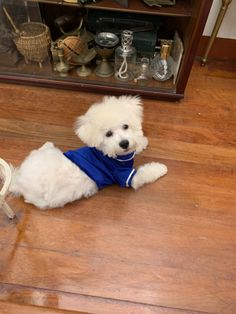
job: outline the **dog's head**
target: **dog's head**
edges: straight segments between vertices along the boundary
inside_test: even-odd
[[[129,96],[122,96],[118,97],[112,96],[106,96],[101,102],[93,104],[84,115],[78,118],[75,125],[75,131],[77,135],[87,146],[94,147],[104,152],[104,154],[114,158],[119,155],[126,155],[133,151],[139,152],[144,149],[147,144],[147,139],[143,136],[142,125],[142,121],[143,111],[141,99],[139,97]]]

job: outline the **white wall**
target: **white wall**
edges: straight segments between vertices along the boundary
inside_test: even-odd
[[[236,39],[236,0],[232,0],[231,4],[229,6],[222,23],[218,33],[217,37],[233,39]],[[214,26],[217,17],[221,6],[222,2],[221,0],[213,0],[213,2],[204,31],[203,35],[208,36],[210,36]]]

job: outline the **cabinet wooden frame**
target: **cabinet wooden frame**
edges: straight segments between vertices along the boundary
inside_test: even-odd
[[[44,77],[22,73],[0,72],[0,82],[9,82],[19,84],[35,85],[39,86],[57,88],[94,92],[98,92],[106,94],[138,94],[146,97],[169,100],[178,100],[184,97],[184,93],[196,53],[197,49],[213,0],[178,0],[175,6],[167,7],[163,7],[159,9],[155,8],[150,8],[141,1],[133,0],[129,0],[129,8],[124,8],[112,1],[106,0],[102,0],[101,2],[85,5],[86,9],[95,9],[99,10],[104,9],[114,11],[137,13],[141,13],[151,15],[163,16],[165,20],[178,30],[182,39],[184,47],[184,52],[175,85],[167,85],[161,82],[156,82],[151,86],[142,87],[135,85],[130,85],[117,83],[108,79],[94,78],[90,79],[75,79],[65,78],[61,79],[54,75],[49,77]],[[60,5],[73,5],[59,0],[29,0],[32,2],[39,2]]]

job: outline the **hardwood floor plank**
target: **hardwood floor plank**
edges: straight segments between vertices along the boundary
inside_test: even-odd
[[[77,312],[73,311],[74,312],[61,310],[49,309],[45,308],[36,306],[32,306],[26,305],[28,306],[16,304],[5,302],[1,302],[0,300],[0,313],[3,314],[14,314],[18,313],[23,314],[33,314],[31,313],[40,314],[86,314],[90,314],[88,313],[81,312],[75,311]]]
[[[233,126],[228,124],[227,127],[222,126],[216,127],[211,127],[210,125],[202,126],[194,126],[187,123],[181,124],[176,124],[173,128],[173,123],[169,122],[164,122],[163,121],[156,123],[151,123],[145,124],[145,130],[147,135],[149,139],[157,137],[159,139],[173,140],[182,142],[208,145],[224,147],[228,148],[236,147],[236,134],[231,132]],[[226,131],[229,130],[229,132]]]
[[[145,155],[151,158],[155,158],[155,156],[159,158],[175,160],[190,162],[201,164],[230,167],[235,169],[236,165],[236,149],[229,147],[224,147],[208,145],[193,143],[187,143],[173,140],[155,139],[149,139],[150,147]]]
[[[77,311],[79,307],[83,311],[99,314],[109,314],[113,313],[118,314],[159,314],[202,314],[204,312],[188,311],[164,307],[151,306],[139,303],[135,303],[115,300],[103,298],[93,297],[86,295],[67,293],[54,290],[36,289],[36,288],[13,285],[5,284],[0,284],[0,299],[6,300],[13,303],[17,302],[20,303],[61,309],[67,309],[70,311]]]
[[[19,121],[20,120],[2,119],[0,117],[1,133],[1,137],[5,139],[7,138],[9,139],[13,138],[23,140],[23,139],[27,140],[33,140],[36,142],[44,142],[50,140],[56,142],[60,139],[64,139],[64,144],[70,143],[75,141],[77,139],[73,133],[72,128],[65,127],[45,124],[43,123]],[[78,139],[78,141],[81,146],[81,142]]]

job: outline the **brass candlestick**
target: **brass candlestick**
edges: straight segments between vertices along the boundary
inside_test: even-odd
[[[228,7],[232,1],[233,0],[222,0],[222,4],[214,27],[209,41],[204,55],[202,59],[201,64],[203,67],[206,64],[208,55],[216,37],[223,20],[223,19],[228,8]]]
[[[65,63],[64,58],[64,53],[63,49],[59,48],[57,49],[58,57],[59,60],[57,64],[56,62],[55,69],[58,73],[59,71],[60,76],[64,77],[67,76],[69,69],[69,67],[67,63]]]

